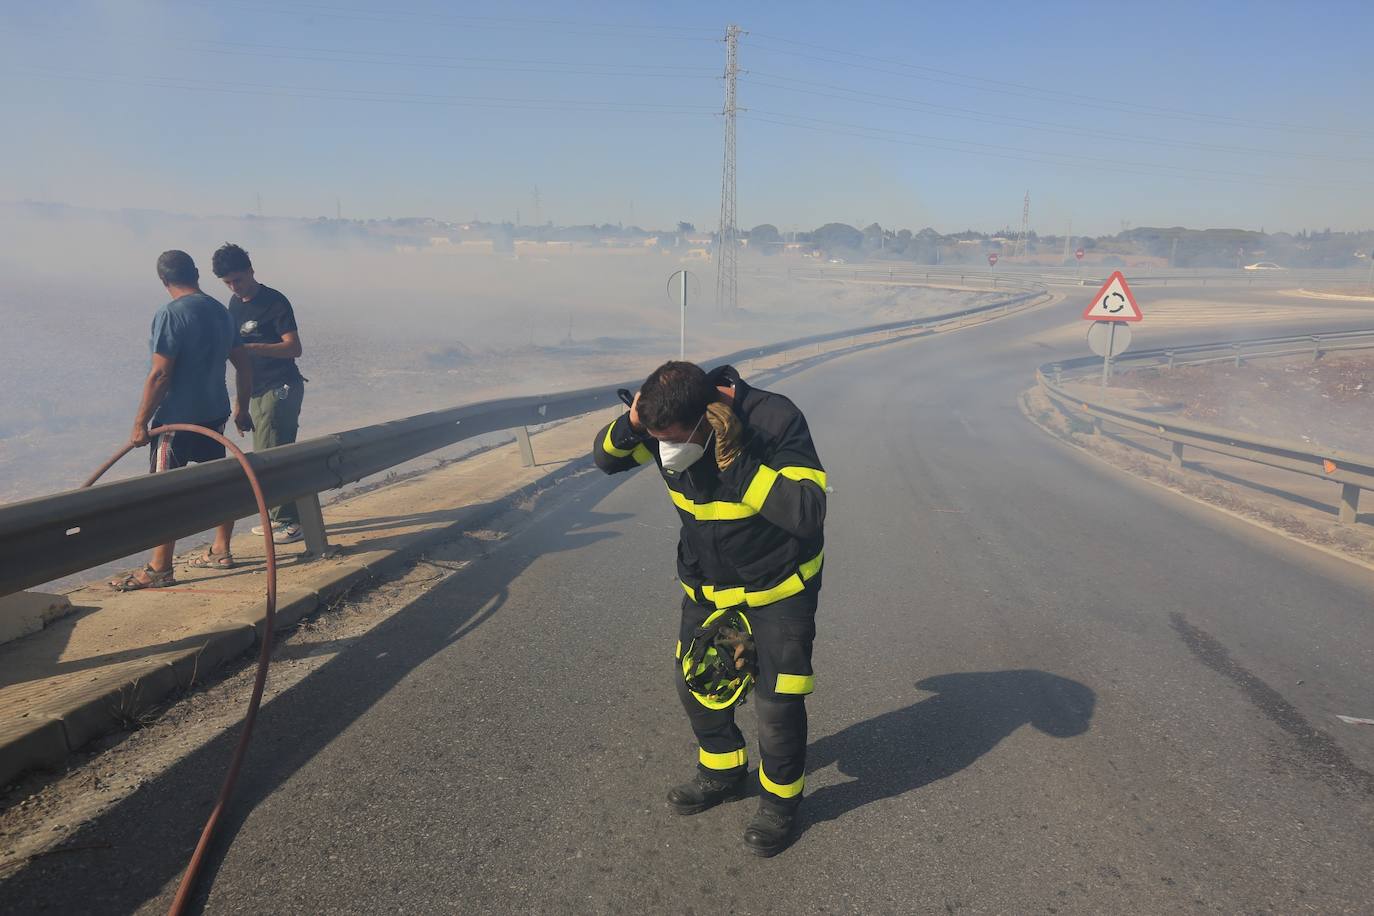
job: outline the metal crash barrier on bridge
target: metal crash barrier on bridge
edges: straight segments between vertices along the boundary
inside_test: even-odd
[[[255,505],[252,492],[235,460],[223,459],[159,474],[137,477],[0,506],[0,595],[12,593],[214,527],[223,520],[251,515]],[[251,454],[249,460],[262,485],[267,505],[311,500],[320,492],[336,489],[447,446],[480,435],[509,430],[518,432],[526,465],[534,464],[526,428],[618,406],[617,387],[637,388],[637,380],[551,394],[493,400],[441,410],[315,438]],[[798,359],[877,344],[901,332],[929,332],[1035,305],[1049,297],[1043,285],[1029,284],[1025,291],[986,304],[932,316],[828,333],[742,350],[704,363],[739,363],[792,354]],[[825,344],[838,342],[840,346],[826,351]]]
[[[1339,483],[1340,491],[1338,514],[1340,522],[1353,525],[1358,518],[1360,490],[1374,490],[1374,456],[1335,449],[1315,449],[1307,443],[1258,436],[1209,425],[1117,406],[1080,388],[1070,393],[1063,387],[1066,374],[1089,369],[1094,378],[1102,362],[1095,356],[1042,365],[1037,371],[1038,384],[1050,399],[1069,414],[1081,414],[1171,443],[1171,464],[1182,468],[1185,446]],[[1176,366],[1231,362],[1238,366],[1248,359],[1309,355],[1316,360],[1328,352],[1374,348],[1374,329],[1334,333],[1229,341],[1143,351],[1115,358],[1117,365],[1171,369]],[[1092,381],[1087,375],[1069,381]]]

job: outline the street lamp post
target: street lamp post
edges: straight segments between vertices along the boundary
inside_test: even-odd
[[[671,302],[673,282],[675,278],[680,279],[680,288],[677,302],[680,306],[680,336],[679,359],[685,361],[685,334],[688,299],[688,284],[691,274],[686,268],[673,272],[668,279],[668,290]]]

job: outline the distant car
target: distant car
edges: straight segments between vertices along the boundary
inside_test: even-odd
[[[830,258],[828,263],[833,264],[838,264],[842,265],[846,263],[845,259],[841,258]]]
[[[1243,269],[1250,271],[1269,270],[1285,270],[1287,269],[1273,262],[1259,262],[1249,265],[1245,265]]]

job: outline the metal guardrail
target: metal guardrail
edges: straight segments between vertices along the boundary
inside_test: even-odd
[[[900,282],[946,282],[996,284],[998,288],[1017,288],[1018,283],[1036,283],[1049,286],[1095,286],[1104,283],[1111,271],[1099,264],[1055,267],[1009,265],[995,270],[975,264],[949,266],[904,264],[900,262],[865,262],[839,265],[824,263],[745,268],[745,272],[764,277],[785,277],[790,281],[794,279],[857,280]],[[1126,270],[1129,283],[1135,287],[1291,287],[1311,284],[1341,284],[1363,288],[1367,283],[1367,272],[1358,270],[1308,268],[1274,271],[1159,269]]]
[[[162,473],[118,481],[0,506],[0,596],[46,582],[213,527],[224,519],[249,516],[256,503],[239,467],[231,458]],[[627,383],[600,385],[573,391],[479,402],[336,433],[248,455],[270,506],[313,497],[320,492],[344,486],[456,442],[492,432],[535,426],[618,405],[617,387],[638,387],[640,378]],[[990,303],[919,319],[890,322],[744,349],[704,363],[743,362],[849,339],[852,347],[860,338],[962,323],[968,319],[1028,307],[1049,294],[1042,286]]]
[[[1096,369],[1102,362],[1095,356],[1042,365],[1037,371],[1037,379],[1043,391],[1062,408],[1166,441],[1171,444],[1171,462],[1182,468],[1185,446],[1335,482],[1341,486],[1337,515],[1342,523],[1353,524],[1357,519],[1361,490],[1374,490],[1374,456],[1337,449],[1315,450],[1305,443],[1251,435],[1210,425],[1117,406],[1081,390],[1068,391],[1063,387],[1065,370]],[[1239,365],[1246,359],[1312,354],[1314,360],[1331,351],[1374,348],[1374,329],[1323,334],[1230,341],[1144,351],[1115,358],[1115,365],[1172,367],[1232,361]]]

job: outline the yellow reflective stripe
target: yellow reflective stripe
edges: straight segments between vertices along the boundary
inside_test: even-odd
[[[751,517],[759,513],[778,477],[782,476],[794,480],[811,480],[823,488],[827,485],[825,472],[803,467],[789,467],[776,471],[765,465],[761,465],[738,503],[721,501],[705,503],[697,503],[669,487],[670,498],[677,507],[690,514],[699,521],[737,520]],[[651,458],[646,448],[641,464]],[[635,454],[638,460],[638,448]],[[618,454],[609,447],[613,454]]]
[[[668,492],[673,503],[679,508],[692,515],[699,521],[739,520],[757,515],[757,509],[743,503],[721,502],[696,503],[669,487]]]
[[[616,422],[612,422],[607,428],[602,447],[605,452],[610,455],[617,458],[623,458],[632,454],[633,449],[622,449],[615,446],[612,437],[612,432]]]
[[[680,639],[676,642],[675,653],[675,658],[681,658],[681,643]]]
[[[778,476],[777,472],[765,465],[761,465],[747,488],[743,497],[743,503],[756,511],[760,511]]]
[[[643,465],[653,460],[652,452],[642,443],[638,443],[630,454],[637,464]]]
[[[762,788],[772,794],[781,798],[792,798],[800,795],[803,789],[805,780],[804,776],[793,783],[784,785],[776,783],[769,779],[764,771],[763,767],[759,767],[759,775]]]
[[[734,751],[723,753],[712,753],[699,748],[699,762],[708,769],[719,770],[728,770],[747,765],[747,751],[744,747]]]
[[[710,585],[702,585],[703,598],[715,604],[719,608],[729,608],[745,603],[747,593],[743,587],[737,587],[725,589],[717,589]]]
[[[697,600],[696,592],[691,586],[679,580],[686,593],[693,601]]]
[[[814,690],[814,675],[801,675],[778,673],[777,678],[775,692],[781,694],[804,695],[811,694]]]
[[[799,572],[792,575],[777,585],[767,590],[750,592],[741,587],[719,589],[709,584],[703,584],[700,589],[702,599],[724,609],[746,604],[752,607],[762,607],[802,592],[806,582],[815,577],[823,568],[824,552],[799,566]],[[698,600],[694,591],[684,583],[683,587],[694,601]]]
[[[827,485],[827,477],[826,472],[820,470],[798,466],[790,466],[779,469],[778,474],[787,479],[796,481],[809,480],[815,483],[824,490]]]
[[[752,607],[757,607],[775,603],[804,591],[805,585],[800,576],[794,573],[782,582],[767,590],[745,593],[744,600]]]

